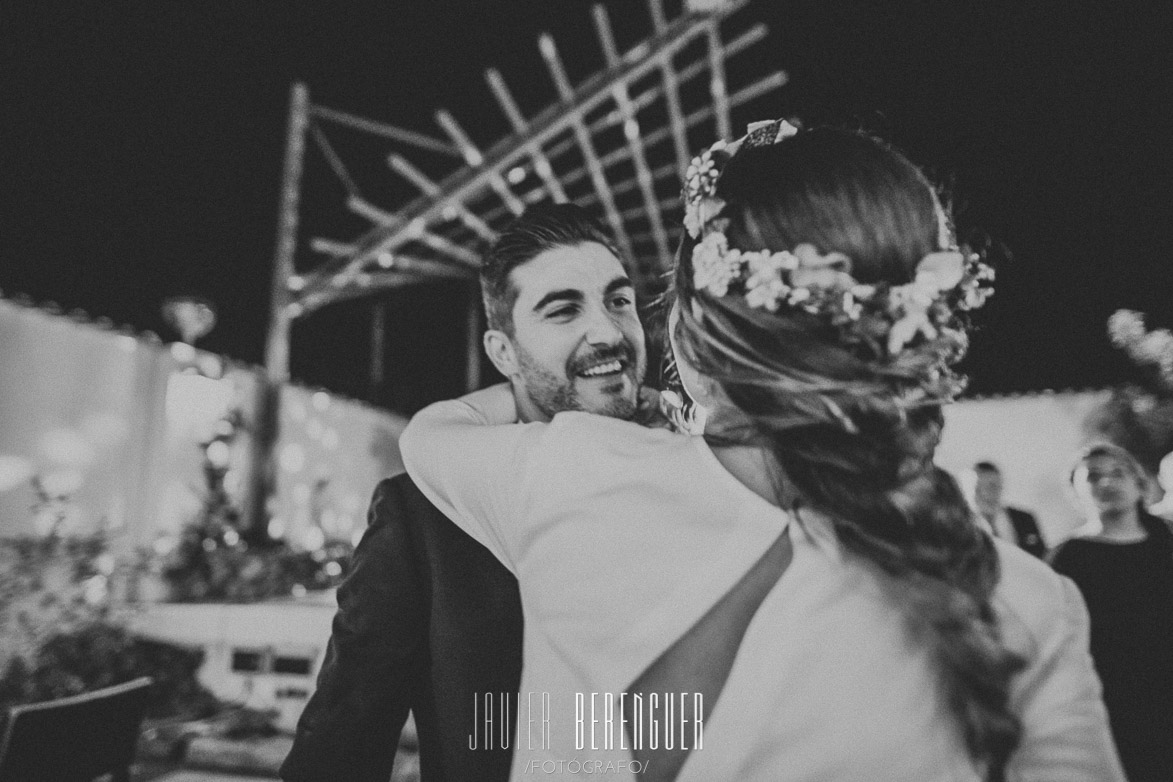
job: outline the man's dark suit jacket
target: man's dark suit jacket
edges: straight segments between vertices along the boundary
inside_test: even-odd
[[[1015,531],[1018,541],[1018,546],[1027,552],[1039,558],[1043,558],[1047,550],[1045,542],[1041,534],[1034,516],[1029,512],[1016,508],[1006,507],[1007,514]]]
[[[294,746],[281,768],[281,778],[290,782],[388,782],[407,711],[413,712],[419,736],[422,782],[492,782],[508,778],[511,756],[510,750],[468,749],[475,696],[518,692],[522,659],[522,614],[516,579],[491,554],[436,509],[404,473],[378,484],[369,513],[369,526],[355,552],[350,572],[338,592],[338,610],[316,690],[299,721]]]

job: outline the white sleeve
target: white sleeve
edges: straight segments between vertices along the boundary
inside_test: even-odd
[[[1063,604],[1054,631],[1040,641],[1039,654],[1022,674],[1016,697],[1024,728],[1021,743],[1009,762],[1007,778],[1013,782],[1124,782],[1125,778],[1117,756],[1101,694],[1101,686],[1089,652],[1089,616],[1081,595],[1073,582],[1063,576]]]
[[[441,512],[488,549],[510,569],[515,571],[513,554],[517,536],[523,534],[521,501],[530,454],[537,445],[545,424],[490,425],[482,413],[460,399],[433,404],[416,414],[402,434],[399,442],[402,458],[408,474],[423,493]]]

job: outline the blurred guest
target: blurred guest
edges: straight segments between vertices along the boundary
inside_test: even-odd
[[[1163,495],[1157,502],[1149,507],[1149,512],[1168,520],[1173,520],[1173,451],[1163,457],[1160,463],[1158,473],[1158,482],[1159,488],[1158,495]]]
[[[1148,478],[1135,458],[1125,450],[1112,444],[1096,444],[1083,451],[1071,474],[1071,482],[1092,524],[1101,526],[1095,535],[1068,540],[1055,551],[1052,562],[1057,571],[1072,578],[1083,593],[1091,617],[1091,652],[1102,681],[1112,730],[1129,779],[1136,782],[1173,780],[1173,534],[1166,522],[1144,511],[1143,502]]]
[[[1000,467],[989,461],[978,461],[962,478],[962,484],[970,501],[984,527],[996,537],[1018,546],[1036,557],[1043,557],[1046,552],[1046,545],[1033,514],[1021,509],[1003,505],[1003,479]]]

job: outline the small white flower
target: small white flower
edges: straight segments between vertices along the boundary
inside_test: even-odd
[[[699,202],[689,200],[686,205],[683,221],[685,227],[691,237],[695,239],[699,237],[702,225],[699,212]]]
[[[792,305],[796,305],[808,300],[812,295],[810,290],[805,288],[793,288],[789,295],[789,303]]]
[[[925,256],[918,264],[916,268],[915,278],[917,283],[933,290],[934,295],[939,292],[953,289],[962,281],[964,274],[965,260],[962,254],[956,251],[939,251]]]
[[[718,297],[727,295],[729,283],[736,278],[740,270],[741,261],[740,252],[736,250],[729,251],[727,238],[721,231],[713,231],[706,235],[704,239],[693,248],[692,258],[694,267],[694,285],[697,290],[705,290]]]
[[[911,283],[891,288],[890,293],[892,304],[901,309],[916,310],[921,311],[926,310],[934,301],[938,293],[934,284],[919,279]]]
[[[745,283],[747,304],[752,307],[767,309],[772,312],[777,310],[780,299],[786,296],[790,289],[784,280],[783,273],[793,270],[797,265],[797,260],[791,253],[784,251],[773,253],[766,250],[742,254],[750,274]]]
[[[889,355],[893,356],[898,353],[919,334],[926,330],[935,332],[928,320],[925,312],[914,310],[908,312],[894,323],[888,334],[888,342],[887,346]]]
[[[869,301],[875,293],[876,289],[875,286],[869,285],[859,284],[852,287],[850,291],[853,296],[858,300],[863,301]]]
[[[724,142],[719,142],[699,156],[694,157],[686,171],[684,193],[685,209],[684,224],[690,235],[695,239],[700,237],[705,224],[719,213],[724,206],[724,202],[716,197],[716,183],[719,176],[712,152],[724,148]]]
[[[1127,345],[1142,339],[1145,334],[1143,318],[1140,313],[1132,310],[1121,309],[1115,312],[1108,320],[1108,329],[1112,342],[1119,347]]]
[[[763,308],[773,312],[778,309],[779,302],[790,290],[778,275],[769,276],[760,275],[750,280],[756,280],[756,284],[751,285],[747,281],[747,292],[745,297],[748,305],[755,308]]]
[[[842,308],[847,317],[853,320],[858,320],[862,314],[862,305],[856,301],[851,291],[845,291],[842,297]]]
[[[1160,363],[1165,356],[1173,352],[1173,333],[1165,329],[1157,329],[1146,334],[1135,344],[1134,353],[1138,359],[1151,363]]]
[[[971,310],[981,308],[992,293],[992,289],[975,286],[970,286],[965,288],[964,298],[960,303],[960,308],[966,310]]]

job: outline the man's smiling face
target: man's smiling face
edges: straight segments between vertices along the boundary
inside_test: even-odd
[[[518,295],[512,310],[512,341],[517,359],[518,375],[512,379],[547,419],[563,410],[578,410],[627,419],[635,414],[646,367],[644,333],[637,315],[633,286],[616,255],[599,243],[589,242],[546,250],[510,272],[510,281]]]

